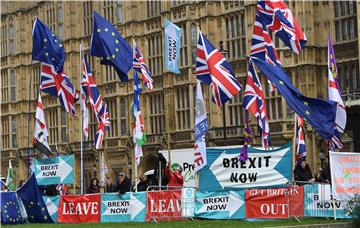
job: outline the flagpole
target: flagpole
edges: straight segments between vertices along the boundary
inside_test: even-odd
[[[137,165],[135,152],[136,148],[136,143],[135,141],[134,150],[134,162],[135,160],[134,164],[135,168],[134,166],[135,182],[135,192],[137,192],[137,187],[138,171],[138,165]],[[134,33],[132,36],[132,41],[133,57],[133,62],[134,60],[135,51],[134,48],[135,50],[134,41],[135,43],[134,38]],[[134,102],[133,104],[134,109],[133,112],[135,109]],[[140,102],[140,95],[139,97],[139,104]],[[133,69],[133,74],[135,73]],[[133,138],[135,137],[133,133]],[[134,70],[134,66],[133,64],[133,68]],[[135,93],[134,91],[134,95],[135,97]],[[135,120],[136,122],[136,118],[135,116]],[[133,77],[134,79],[134,74]]]
[[[31,90],[32,78],[31,76],[33,65],[31,60],[30,68],[30,72],[29,87],[29,92],[28,109],[28,176],[30,175],[31,169],[31,160],[30,156],[31,152],[30,147],[30,125],[31,113],[30,115],[31,109]],[[35,153],[35,148],[34,151]]]
[[[82,66],[81,62],[82,56],[82,45],[80,44],[80,66],[80,81],[79,85],[80,91],[80,153],[81,159],[80,172],[81,178],[80,176],[81,182],[81,195],[85,194],[84,193],[84,183],[83,162],[83,123],[83,119],[82,100],[82,90],[81,86],[82,72]]]
[[[297,119],[297,115],[294,111],[294,124],[293,139],[293,143],[292,160],[292,170],[293,172],[295,168],[296,156],[296,136],[298,121],[297,122],[298,117]],[[296,181],[294,179],[294,175],[292,175],[292,181]]]

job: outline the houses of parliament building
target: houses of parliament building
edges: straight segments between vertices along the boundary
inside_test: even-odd
[[[32,141],[40,75],[40,63],[32,60],[32,27],[36,16],[48,25],[62,41],[67,55],[64,70],[79,93],[80,76],[79,45],[88,53],[92,31],[92,12],[96,11],[112,23],[129,43],[134,38],[153,76],[154,86],[153,90],[143,88],[140,98],[147,142],[143,147],[145,160],[152,161],[159,150],[166,150],[169,143],[171,149],[194,148],[194,123],[196,74],[195,70],[197,26],[218,49],[222,40],[225,55],[243,86],[245,85],[250,44],[255,16],[256,1],[123,1],[1,1],[1,127],[1,176],[6,177],[9,159],[11,159],[17,183],[28,176],[29,155],[36,156],[40,153],[33,148]],[[344,146],[343,151],[360,151],[360,101],[359,46],[360,2],[355,0],[343,1],[285,1],[309,40],[302,52],[297,56],[280,40],[273,35],[273,40],[284,68],[294,85],[308,97],[327,98],[327,40],[329,33],[333,41],[343,96],[348,116],[346,130],[341,136]],[[128,83],[121,83],[113,67],[101,65],[99,58],[89,57],[88,61],[101,94],[109,109],[111,129],[105,136],[103,148],[108,168],[112,176],[121,171],[134,178],[131,107],[133,96],[133,83],[131,70]],[[245,113],[242,107],[242,91],[225,105],[224,110],[213,103],[209,86],[204,85],[203,90],[209,124],[209,131],[206,136],[207,146],[241,145],[244,140]],[[76,188],[80,188],[80,106],[77,102],[77,116],[71,116],[62,109],[57,98],[43,93],[42,98],[49,136],[48,140],[53,152],[58,147],[62,154],[75,154]],[[271,92],[265,78],[261,77],[267,104],[272,146],[280,146],[294,139],[294,114],[277,91]],[[164,69],[164,35],[163,26],[165,17],[179,26],[182,30],[179,76]],[[89,137],[84,143],[84,170],[86,187],[92,177],[99,176],[100,167],[99,152],[94,149],[93,142],[97,126],[95,118],[91,113],[89,125]],[[320,167],[329,150],[325,142],[307,123],[305,130],[308,162],[314,171]],[[251,126],[255,135],[253,144],[260,147],[261,143],[255,119],[251,116]]]

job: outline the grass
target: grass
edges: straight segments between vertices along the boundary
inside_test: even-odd
[[[339,222],[349,222],[349,220],[337,220],[337,221],[319,218],[302,218],[300,223],[293,219],[279,220],[268,220],[256,221],[230,220],[207,220],[185,221],[164,221],[157,223],[108,223],[90,223],[76,224],[76,228],[95,228],[99,226],[109,228],[117,227],[126,228],[145,227],[168,228],[174,228],[205,227],[230,228],[234,227],[238,228],[259,227],[291,226],[297,225],[314,224],[319,224]],[[63,228],[61,227],[68,228],[74,226],[74,224],[23,224],[21,225],[7,225],[2,227],[11,228],[40,228],[44,227]]]

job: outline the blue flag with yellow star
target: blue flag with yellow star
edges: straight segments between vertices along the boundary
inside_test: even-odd
[[[293,85],[284,71],[279,67],[273,65],[261,59],[255,58],[253,56],[252,60],[260,70],[269,80],[275,84],[278,91],[285,99],[289,106],[300,116],[307,122],[332,146],[338,148],[342,146],[340,141],[339,134],[336,128],[335,122],[337,105],[336,102],[328,100],[306,97]]]
[[[23,217],[21,215],[20,207],[17,198],[16,192],[1,192],[1,222],[4,224],[16,224],[23,223],[24,221]]]
[[[42,22],[37,18],[36,18],[34,22],[33,29],[33,43],[32,56],[32,60],[37,60],[54,66],[56,72],[59,72],[63,70],[64,63],[66,57],[63,45],[58,37]]]
[[[34,173],[32,173],[32,174],[25,184],[20,188],[17,191],[18,196],[21,200],[25,208],[28,218],[28,222],[33,223],[53,223],[48,211],[41,192],[37,184],[37,182]]]
[[[122,82],[129,82],[127,74],[130,69],[133,65],[133,52],[131,47],[111,23],[94,11],[93,14],[93,31],[91,39],[90,51],[90,55],[100,57],[101,59],[100,63],[104,65],[109,65],[114,67]]]

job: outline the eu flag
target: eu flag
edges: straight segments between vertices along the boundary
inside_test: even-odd
[[[24,221],[22,216],[21,215],[20,207],[17,198],[16,192],[1,192],[1,222],[4,224],[16,224],[23,223]]]
[[[312,98],[307,97],[302,94],[291,82],[286,74],[281,67],[277,67],[260,59],[256,58],[252,58],[253,61],[260,70],[269,80],[275,84],[277,89],[281,95],[285,98],[289,106],[300,116],[306,121],[324,138],[330,143],[336,141],[340,142],[339,138],[339,134],[335,127],[335,121],[337,105],[334,101]]]
[[[127,74],[130,69],[133,65],[133,54],[131,46],[127,43],[125,39],[117,32],[114,26],[109,22],[94,11],[93,16],[93,31],[91,40],[90,55],[100,57],[101,59],[100,63],[104,65],[109,65],[114,67],[119,76],[121,81],[125,82],[129,81]]]
[[[36,17],[33,27],[33,43],[32,56],[32,60],[37,60],[54,66],[56,72],[59,72],[63,70],[63,67],[66,56],[64,51],[64,47],[59,38],[42,22]]]
[[[28,221],[31,223],[53,223],[53,222],[49,214],[41,192],[39,188],[38,187],[36,179],[34,173],[33,173],[27,181],[21,188],[17,190],[17,193],[23,204],[25,208],[28,217]]]

